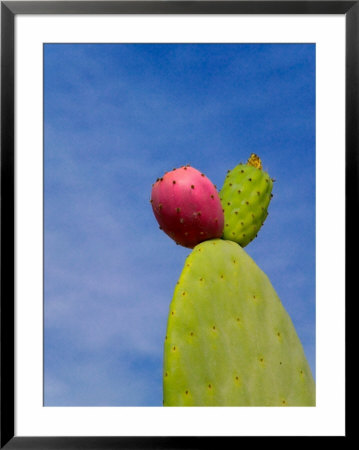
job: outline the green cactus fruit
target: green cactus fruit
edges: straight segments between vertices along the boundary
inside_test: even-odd
[[[256,236],[264,222],[268,214],[268,208],[272,195],[273,181],[269,175],[263,170],[260,158],[256,155],[252,154],[247,163],[237,165],[232,171],[228,171],[224,184],[219,194],[224,212],[225,223],[223,235],[224,239],[231,240],[240,244],[243,248],[250,243]]]
[[[163,406],[315,406],[315,384],[301,344],[290,318],[266,275],[236,242],[219,239],[213,239],[198,244],[187,258],[170,306],[164,350]]]

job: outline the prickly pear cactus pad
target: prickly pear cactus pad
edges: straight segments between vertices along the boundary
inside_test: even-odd
[[[268,214],[268,208],[272,195],[273,181],[268,174],[262,168],[262,164],[260,159],[257,155],[252,154],[247,163],[237,165],[232,171],[228,171],[224,184],[219,194],[224,212],[225,223],[224,226],[223,238],[237,242],[243,247],[249,244],[256,236],[264,222]]]
[[[180,278],[176,286],[170,308],[164,347],[163,402],[165,406],[315,406],[315,388],[314,381],[301,344],[291,320],[266,275],[237,243],[220,239],[213,239],[201,243],[195,247],[187,258]]]

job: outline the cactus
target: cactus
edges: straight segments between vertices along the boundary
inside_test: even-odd
[[[164,368],[163,389],[165,406],[315,406],[315,388],[313,379],[300,342],[290,318],[281,303],[268,278],[249,256],[237,243],[226,240],[215,239],[200,243],[195,247],[187,258],[171,302],[164,349]]]
[[[168,172],[152,186],[151,202],[153,211],[161,229],[180,245],[193,249],[187,258],[180,278],[176,286],[170,308],[164,350],[163,405],[169,406],[315,406],[315,384],[300,341],[291,320],[268,278],[243,249],[257,234],[268,214],[267,210],[272,196],[273,179],[263,170],[261,160],[253,153],[247,163],[239,165],[229,172],[219,195],[216,188],[209,179],[195,169],[187,166]]]
[[[224,217],[222,208],[217,189],[207,177],[196,169],[188,165],[168,172],[157,180],[152,187],[151,199],[152,209],[161,229],[179,245],[190,248],[205,240],[221,237],[223,231]]]
[[[223,238],[237,242],[243,247],[249,244],[256,236],[259,230],[263,224],[268,214],[267,210],[272,196],[273,181],[268,174],[262,168],[262,164],[260,159],[257,155],[252,154],[247,163],[237,165],[232,171],[228,171],[224,184],[219,194],[224,212],[225,223],[224,227]]]

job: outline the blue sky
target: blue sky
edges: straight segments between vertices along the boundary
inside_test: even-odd
[[[154,45],[146,44],[45,44],[44,49],[44,202],[45,287],[44,302],[44,404],[48,406],[162,406],[162,357],[168,310],[175,284],[190,250],[178,246],[159,229],[149,202],[152,183],[166,171],[188,163],[203,172],[220,188],[227,172],[255,152],[261,157],[264,169],[276,180],[268,217],[256,240],[245,249],[268,276],[291,317],[315,377],[315,45],[307,44]]]

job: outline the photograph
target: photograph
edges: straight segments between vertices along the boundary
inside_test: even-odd
[[[316,318],[315,207],[316,187],[316,44],[195,44],[45,43],[43,47],[44,157],[44,406],[315,406]]]
[[[351,217],[358,202],[359,2],[335,1],[167,1],[9,1],[1,1],[1,224],[0,449],[169,449],[240,445],[240,439],[255,437],[348,437],[346,352],[349,310],[355,279],[346,275],[357,242],[356,221]]]

